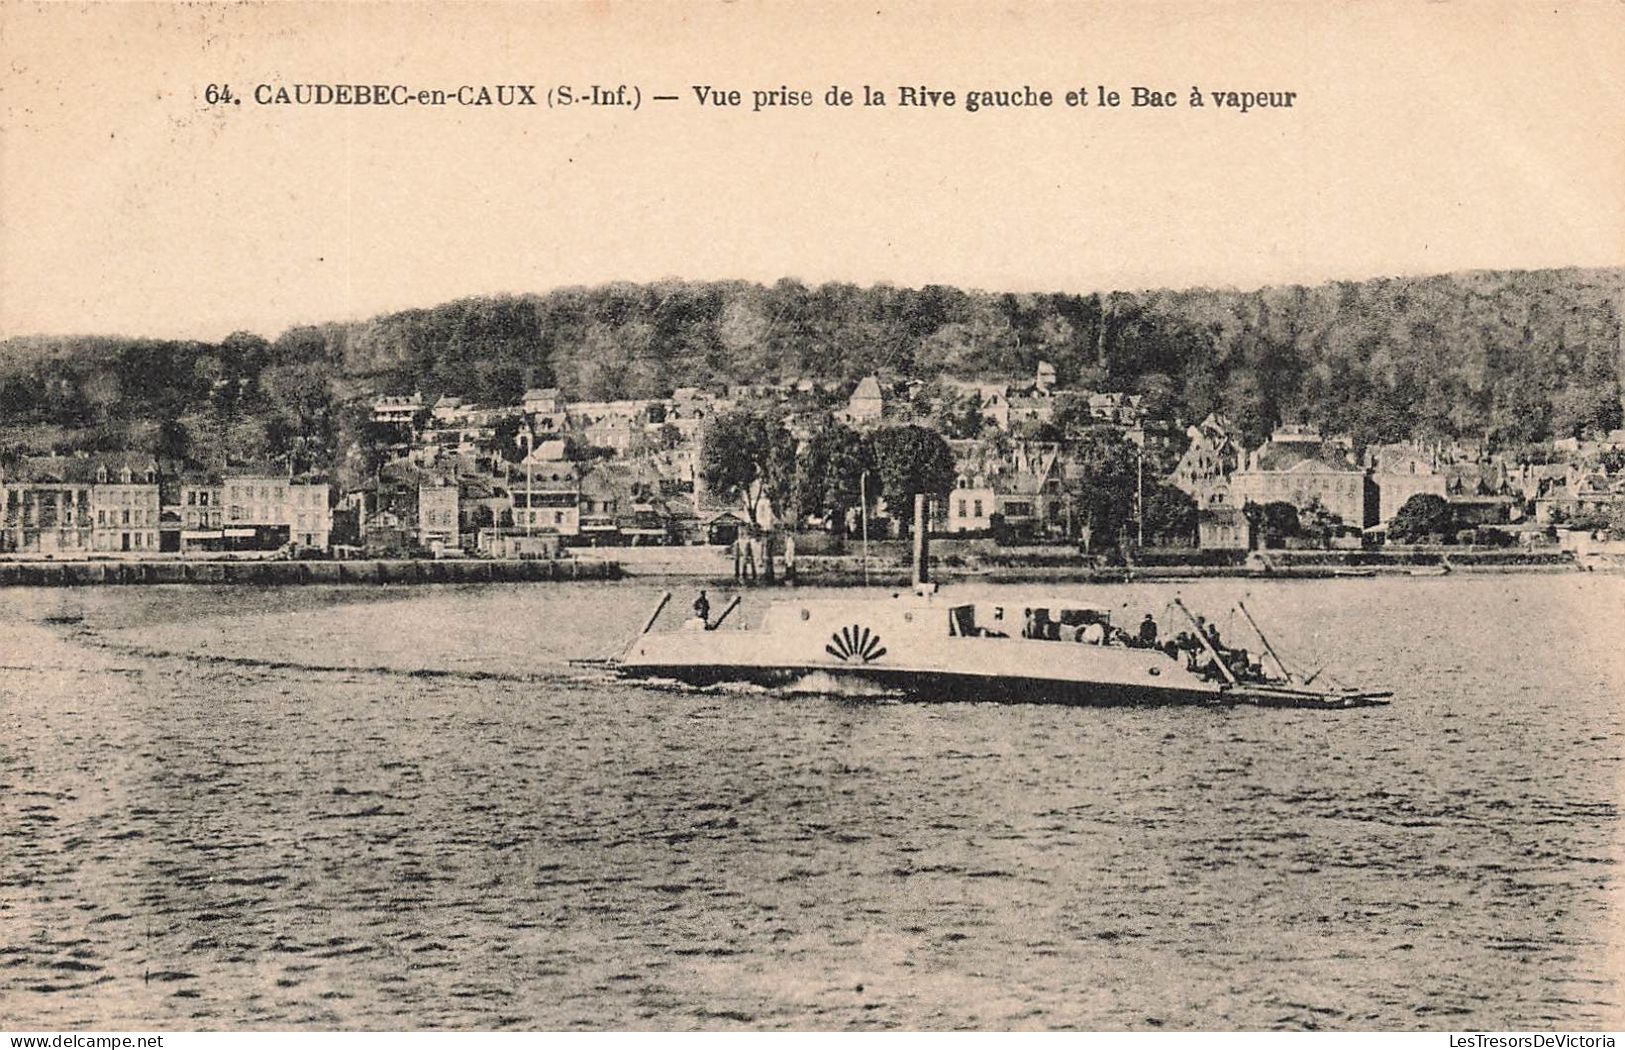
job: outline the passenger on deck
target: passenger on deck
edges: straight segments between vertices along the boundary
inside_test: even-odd
[[[695,617],[705,622],[707,629],[709,629],[709,620],[710,604],[706,592],[702,588],[693,604],[693,611]]]
[[[1141,622],[1138,629],[1138,642],[1140,646],[1147,648],[1156,648],[1158,641],[1158,626],[1151,614],[1147,613]]]

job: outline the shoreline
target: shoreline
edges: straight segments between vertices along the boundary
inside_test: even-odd
[[[716,587],[782,587],[782,576],[773,582],[736,580],[719,561],[702,555],[692,560],[582,557],[547,559],[186,560],[72,561],[37,560],[0,562],[0,587],[57,587],[165,585],[237,585],[260,586],[386,584],[394,585],[643,580],[676,580]],[[934,563],[931,576],[939,582],[961,584],[1093,584],[1237,578],[1256,580],[1436,579],[1459,575],[1625,573],[1625,565],[1607,561],[1590,561],[1556,553],[1517,560],[1453,558],[1447,567],[1406,558],[1323,561],[1294,565],[1160,563],[1155,565],[1105,567],[1051,564],[974,566]],[[814,555],[799,562],[797,586],[863,587],[866,575],[846,557],[823,558]],[[867,585],[882,588],[908,587],[912,579],[906,564],[871,565]]]
[[[1098,584],[1180,582],[1210,579],[1287,580],[1325,581],[1334,580],[1401,579],[1429,580],[1500,575],[1572,575],[1589,571],[1586,567],[1573,564],[1472,567],[1448,573],[1415,573],[1399,570],[1353,573],[1310,568],[1268,571],[1200,566],[1184,568],[1162,567],[1150,570],[1100,569],[1053,570],[1021,569],[969,572],[946,570],[933,571],[933,582],[960,585],[989,584]],[[676,582],[722,589],[779,589],[787,586],[894,589],[911,587],[911,575],[904,569],[871,570],[866,584],[861,573],[846,571],[802,573],[792,586],[782,581],[737,581],[730,575],[657,572],[624,574],[626,579]],[[1625,573],[1625,568],[1604,569],[1603,573]]]
[[[153,560],[141,561],[32,561],[0,562],[0,587],[138,586],[183,584],[268,586],[366,584],[453,584],[503,582],[550,582],[580,580],[619,580],[626,575],[618,561],[579,559],[490,560],[486,559],[388,559],[324,560]]]

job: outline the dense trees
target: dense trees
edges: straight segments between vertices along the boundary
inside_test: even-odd
[[[512,402],[526,387],[558,385],[568,397],[651,396],[681,386],[806,377],[850,383],[875,370],[929,380],[944,374],[1000,379],[1031,374],[1039,359],[1054,363],[1062,386],[1134,391],[1191,421],[1222,410],[1255,442],[1279,421],[1306,421],[1369,443],[1415,436],[1462,436],[1523,443],[1620,425],[1621,298],[1625,295],[1625,271],[1573,269],[1372,280],[1244,292],[1208,289],[1101,294],[1001,294],[926,287],[678,282],[560,289],[546,294],[471,298],[354,323],[292,328],[272,342],[252,333],[234,333],[218,344],[129,338],[15,338],[0,344],[0,411],[6,424],[48,423],[73,427],[187,416],[204,407],[265,420],[280,414],[287,428],[329,452],[321,411],[270,405],[289,376],[265,372],[292,367],[325,371],[329,397],[341,402],[383,393],[451,394],[483,402]],[[969,435],[979,423],[962,400],[946,407],[939,430]]]
[[[1074,510],[1082,527],[1087,546],[1090,550],[1115,547],[1134,517],[1139,476],[1138,450],[1117,432],[1097,429],[1085,433],[1074,445],[1074,456],[1079,469],[1075,490]]]
[[[878,492],[865,490],[864,475],[874,470],[871,446],[863,437],[851,428],[828,419],[808,439],[797,460],[794,479],[794,506],[798,516],[822,516],[836,535],[845,535],[848,513],[860,507],[862,499],[867,496],[872,505]]]
[[[1249,501],[1243,506],[1243,514],[1260,536],[1267,547],[1278,547],[1287,539],[1299,536],[1301,531],[1298,507],[1283,501],[1272,501],[1262,504]]]
[[[1437,542],[1452,535],[1455,530],[1455,521],[1452,508],[1442,496],[1420,493],[1410,497],[1394,516],[1389,525],[1388,534],[1391,539],[1399,543]]]
[[[699,468],[700,478],[714,495],[739,502],[747,520],[759,525],[767,525],[760,513],[765,501],[775,521],[783,513],[794,490],[796,462],[794,440],[779,421],[763,414],[746,410],[737,410],[717,416],[711,423]]]
[[[905,533],[912,530],[913,496],[920,494],[935,497],[944,496],[954,485],[956,469],[953,453],[942,437],[933,430],[911,424],[877,428],[869,440],[883,498]]]
[[[1166,484],[1146,482],[1142,512],[1147,543],[1159,540],[1169,542],[1193,541],[1196,536],[1198,508],[1193,498],[1184,491]]]

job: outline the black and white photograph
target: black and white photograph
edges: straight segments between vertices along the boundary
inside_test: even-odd
[[[1613,1047],[1625,1005],[1625,8],[1618,3],[1042,2],[48,3],[2,0],[0,94],[0,1026],[12,1047],[201,1046],[255,1032],[1110,1032],[1438,1033],[1446,1046]]]

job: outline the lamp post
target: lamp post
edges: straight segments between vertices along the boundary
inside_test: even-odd
[[[532,496],[533,465],[532,461],[533,435],[527,423],[525,428],[521,433],[526,449],[525,463],[526,467],[525,514],[524,523],[525,534],[528,538],[532,532],[533,509]]]
[[[862,566],[865,586],[869,585],[869,566],[867,492],[866,482],[869,471],[865,470],[860,475],[860,511],[862,546]]]
[[[1137,466],[1136,510],[1137,526],[1137,548],[1144,548],[1144,508],[1143,504],[1144,496],[1144,446],[1138,446]]]

